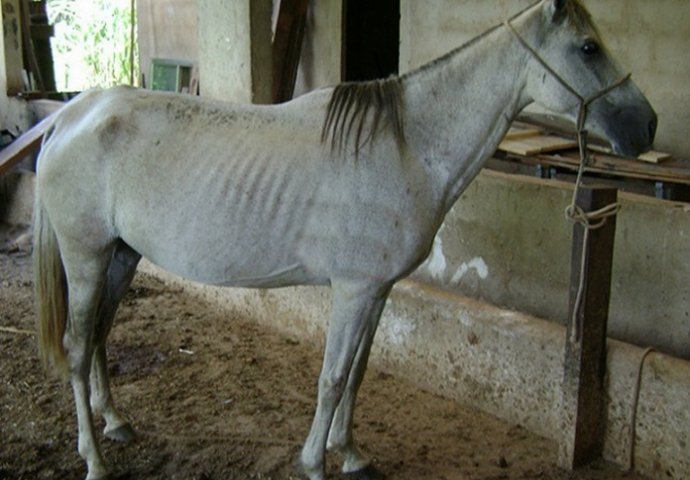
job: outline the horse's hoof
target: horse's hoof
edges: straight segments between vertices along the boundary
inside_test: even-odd
[[[301,457],[297,457],[293,463],[293,468],[296,476],[290,476],[289,479],[292,480],[310,480],[317,479],[321,480],[325,478],[322,473],[316,473],[310,474],[305,467],[301,460]]]
[[[109,474],[104,474],[106,475],[93,476],[87,475],[86,480],[112,480],[112,476]]]
[[[104,433],[105,436],[110,439],[118,442],[127,443],[133,440],[136,436],[135,432],[129,423],[124,424],[111,430],[106,430]]]
[[[343,478],[350,480],[385,480],[385,475],[381,471],[374,466],[370,464],[363,468],[352,472],[348,472],[343,474]]]

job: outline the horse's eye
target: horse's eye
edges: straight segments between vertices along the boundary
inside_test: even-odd
[[[585,55],[590,56],[595,54],[599,52],[600,48],[598,43],[596,41],[592,40],[588,40],[582,45],[581,50]]]

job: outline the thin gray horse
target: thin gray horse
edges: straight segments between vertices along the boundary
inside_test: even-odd
[[[308,480],[324,480],[326,449],[338,450],[344,458],[343,472],[363,479],[383,476],[356,446],[352,431],[354,404],[381,312],[393,284],[413,271],[427,256],[445,215],[493,152],[517,114],[530,102],[574,118],[580,105],[573,91],[586,98],[624,77],[605,48],[586,10],[575,0],[542,0],[466,45],[404,76],[322,89],[276,107],[227,104],[194,97],[121,88],[83,93],[57,114],[45,140],[38,164],[35,215],[35,272],[41,349],[45,360],[61,369],[71,379],[79,426],[78,451],[87,463],[89,480],[109,477],[94,429],[93,415],[103,415],[106,437],[128,441],[134,431],[112,403],[104,345],[117,308],[142,256],[172,273],[207,284],[267,288],[294,285],[331,285],[332,308],[314,418],[299,461]],[[626,79],[589,106],[586,128],[608,139],[617,153],[634,156],[652,146],[657,116],[631,79]]]

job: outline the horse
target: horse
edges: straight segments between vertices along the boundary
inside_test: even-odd
[[[118,306],[142,257],[174,274],[205,284],[240,287],[273,288],[294,285],[331,286],[331,311],[313,421],[298,460],[302,475],[311,480],[324,480],[326,451],[342,453],[342,472],[355,478],[374,479],[384,475],[357,446],[352,432],[355,401],[382,310],[393,285],[423,263],[446,214],[495,149],[518,113],[531,102],[575,120],[582,98],[592,97],[584,127],[608,140],[616,153],[634,157],[652,146],[658,118],[643,94],[612,58],[585,8],[576,0],[541,0],[461,47],[409,73],[385,79],[318,89],[284,104],[268,106],[225,103],[197,97],[122,87],[84,92],[57,113],[45,137],[37,167],[34,231],[34,257],[40,356],[71,381],[78,420],[78,452],[87,464],[87,480],[108,478],[109,474],[94,430],[93,415],[105,418],[104,436],[127,442],[135,431],[113,403],[109,385],[105,343]]]

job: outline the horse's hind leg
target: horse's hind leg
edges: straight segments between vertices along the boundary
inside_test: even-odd
[[[114,405],[110,389],[106,352],[106,340],[119,304],[131,283],[141,256],[122,241],[118,241],[109,264],[106,276],[106,282],[102,289],[98,310],[97,322],[94,340],[94,350],[90,377],[91,391],[91,397],[90,402],[93,413],[102,415],[106,423],[104,431],[105,436],[113,440],[126,442],[134,438],[134,431],[129,423],[117,410]]]
[[[94,430],[93,420],[89,397],[89,376],[94,350],[94,341],[96,329],[96,317],[101,291],[105,281],[106,272],[112,249],[90,248],[76,239],[64,239],[61,243],[62,255],[69,290],[69,317],[63,341],[67,355],[70,377],[74,395],[79,430],[78,449],[80,456],[86,461],[88,469],[87,480],[106,478],[108,474]]]

